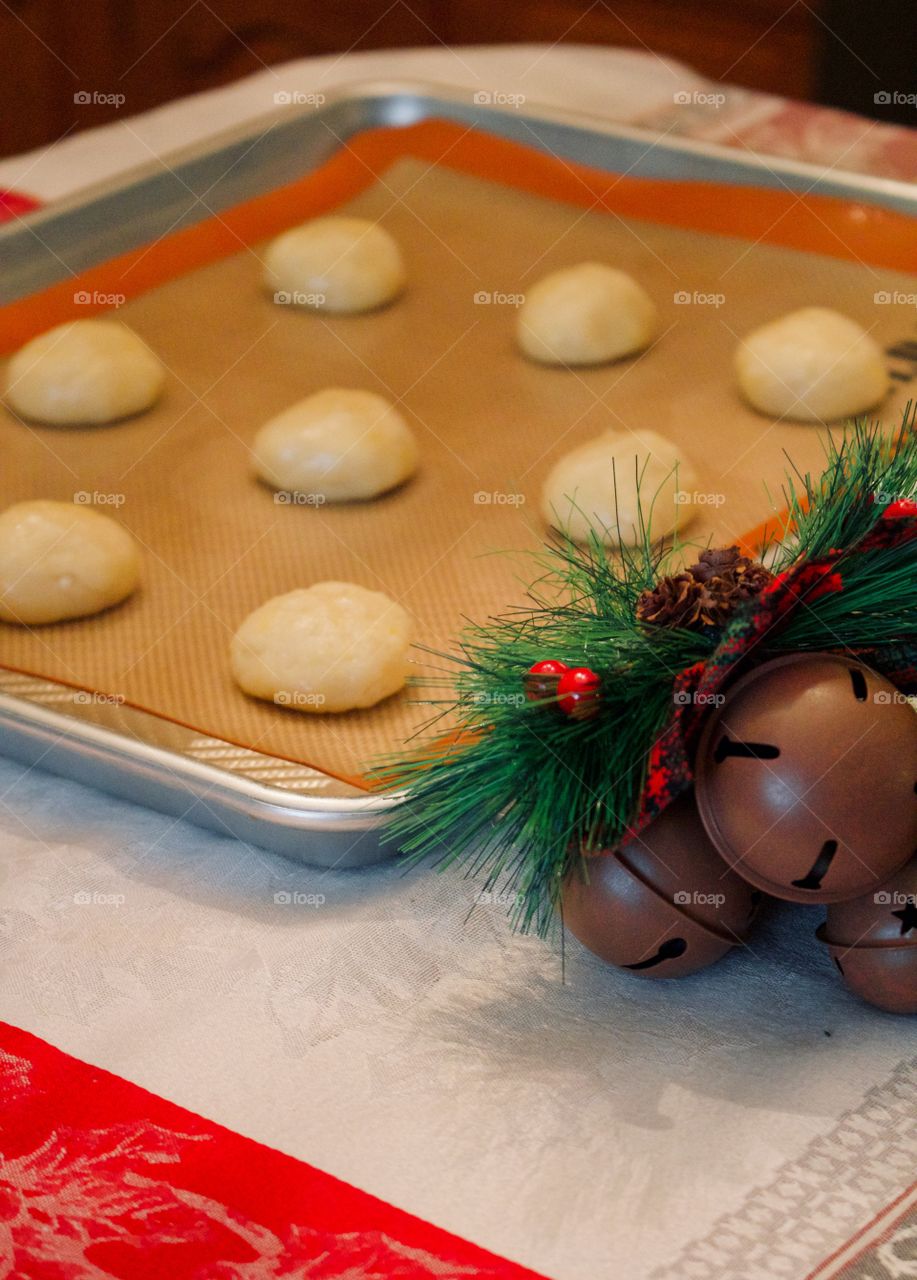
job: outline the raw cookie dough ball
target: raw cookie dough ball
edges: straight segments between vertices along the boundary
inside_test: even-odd
[[[265,282],[271,292],[282,295],[276,301],[341,313],[364,312],[384,305],[396,297],[405,286],[406,274],[398,244],[382,227],[370,221],[354,217],[330,216],[312,220],[281,235],[269,245],[265,257]]]
[[[741,390],[753,407],[766,414],[804,421],[830,421],[853,416],[876,405],[885,394],[890,383],[880,347],[854,320],[826,308],[808,307],[790,313],[751,332],[736,352],[735,365]]]
[[[412,622],[406,611],[387,596],[351,583],[329,581],[272,598],[244,619],[231,642],[231,669],[238,684],[248,694],[305,712],[325,713],[370,707],[398,691],[405,683]]]
[[[369,499],[404,482],[416,469],[418,456],[417,441],[400,413],[381,396],[361,390],[328,389],[303,399],[277,415],[259,430],[253,444],[254,463],[259,476],[277,489],[319,496],[328,502]]]
[[[104,424],[147,410],[161,395],[165,374],[161,362],[132,330],[117,321],[91,318],[64,323],[32,339],[13,356],[8,365],[5,397],[9,407],[21,417],[50,425]]]
[[[698,481],[693,467],[668,440],[649,430],[636,434],[607,432],[564,455],[555,465],[545,481],[542,494],[542,513],[546,521],[568,533],[575,541],[586,541],[593,528],[607,545],[635,545],[642,542],[637,496],[639,480],[643,521],[648,526],[653,540],[661,539],[686,522],[694,510],[693,492]]]
[[[137,546],[130,534],[109,516],[65,502],[39,500],[19,503],[0,513],[0,620],[35,626],[90,615],[123,601],[135,588],[139,579],[140,558]]]
[[[614,360],[637,352],[648,345],[657,332],[658,323],[655,305],[644,289],[625,272],[597,262],[588,262],[551,273],[536,284],[527,295],[518,317],[518,341],[523,352],[533,360],[550,364],[585,365]]]

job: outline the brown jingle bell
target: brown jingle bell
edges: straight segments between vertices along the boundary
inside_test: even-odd
[[[858,898],[829,906],[826,921],[816,933],[828,945],[831,957],[849,989],[871,1004],[893,1013],[917,1013],[917,858],[914,858],[894,877],[877,890]]]
[[[794,654],[765,663],[737,681],[705,727],[698,748],[695,768],[698,809],[711,839],[729,865],[751,883],[777,897],[802,902],[836,902],[874,891],[909,859],[917,845],[917,715],[890,682],[858,662],[834,654]]]
[[[727,869],[710,842],[698,816],[693,796],[687,795],[674,802],[637,837],[632,838],[617,850],[587,856],[585,870],[576,866],[567,877],[562,894],[563,924],[590,950],[608,962],[646,978],[680,977],[713,964],[747,936],[759,896],[739,877]]]

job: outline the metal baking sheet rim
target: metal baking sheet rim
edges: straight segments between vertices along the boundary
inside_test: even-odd
[[[593,116],[535,104],[509,110],[474,103],[473,91],[406,81],[371,81],[330,92],[320,107],[287,107],[153,159],[125,173],[0,227],[0,244],[5,258],[0,288],[0,302],[8,302],[44,288],[63,276],[61,256],[75,272],[174,230],[178,230],[301,175],[325,161],[357,133],[374,127],[406,127],[435,117],[455,121],[585,165],[641,175],[716,181],[838,196],[917,215],[917,187],[904,182],[843,171],[684,138],[670,138],[636,127],[613,124]]]
[[[37,767],[81,783],[311,865],[331,868],[366,867],[396,852],[384,839],[382,829],[386,816],[400,801],[399,795],[370,795],[307,797],[236,774],[67,713],[51,710],[22,696],[0,693],[0,752],[31,767]],[[156,720],[149,713],[137,711],[136,718]],[[283,764],[272,757],[261,757],[272,765]],[[228,751],[244,751],[226,744]]]
[[[36,701],[22,692],[0,692],[0,753],[312,866],[346,868],[367,866],[392,856],[396,849],[384,839],[383,822],[402,797],[366,795],[315,770],[307,770],[345,794],[306,797],[115,730],[79,716],[78,705],[68,714],[47,708],[48,690],[58,688],[72,701],[73,690],[40,680],[44,695]],[[448,118],[585,163],[615,171],[610,149],[645,148],[630,164],[629,173],[675,169],[674,176],[728,180],[857,198],[912,213],[917,212],[917,190],[901,182],[835,171],[827,181],[823,170],[805,163],[759,157],[706,143],[664,139],[649,131],[614,125],[593,117],[536,105],[508,112],[474,103],[471,91],[406,82],[372,82],[329,94],[322,107],[286,111],[280,125],[286,133],[301,133],[297,176],[324,161],[357,132],[374,127],[411,125],[430,118]],[[87,207],[130,197],[145,185],[171,180],[194,195],[181,170],[219,165],[241,147],[248,158],[277,117],[272,114],[134,169],[116,181],[100,184],[0,230],[0,244],[14,251],[12,269],[5,271],[7,302],[35,291],[61,277],[60,261],[39,260],[55,227],[66,237]],[[92,237],[76,265],[80,270],[143,242],[151,233],[150,217],[171,217],[171,211],[147,203],[143,218],[107,221],[119,234]],[[227,191],[178,228],[278,184],[284,177],[255,170],[235,161],[216,183],[240,168],[245,182],[232,181]],[[207,739],[230,754],[251,756],[275,768],[284,764],[271,757]],[[136,710],[134,722],[154,724],[161,718]],[[344,132],[332,130],[327,120],[335,120]]]

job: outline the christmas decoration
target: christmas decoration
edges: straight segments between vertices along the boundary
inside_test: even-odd
[[[737,875],[725,870],[701,823],[692,796],[682,796],[638,836],[624,842],[619,849],[591,855],[569,873],[562,892],[563,923],[587,947],[608,962],[646,978],[683,976],[714,963],[746,938],[755,911],[755,891]]]
[[[797,901],[834,902],[859,895],[889,877],[909,859],[917,844],[917,716],[893,684],[858,662],[836,654],[796,654],[779,658],[752,669],[726,692],[724,703],[709,716],[699,744],[695,766],[698,807],[709,837],[729,864],[751,883],[773,895]]]
[[[566,664],[558,660],[548,659],[534,663],[526,674],[524,681],[526,696],[530,701],[543,701],[556,698],[558,683],[561,675],[568,670]]]
[[[586,666],[569,669],[561,674],[558,682],[557,693],[561,710],[573,719],[589,719],[599,713],[601,678]]]
[[[827,922],[818,930],[818,937],[828,944],[830,955],[849,989],[871,1004],[890,1012],[917,1013],[917,861],[915,857],[895,877],[860,897],[828,907]]]
[[[853,897],[890,875],[915,846],[916,720],[904,697],[917,694],[917,435],[909,412],[898,435],[861,421],[826,442],[826,466],[819,476],[790,471],[784,490],[785,513],[750,547],[688,548],[678,540],[657,544],[640,513],[641,542],[610,555],[597,533],[584,546],[563,537],[535,558],[529,603],[466,630],[448,676],[423,679],[434,714],[421,749],[388,760],[376,771],[380,786],[404,794],[409,802],[393,810],[392,834],[408,858],[461,864],[513,903],[513,926],[547,935],[558,926],[561,903],[573,929],[588,930],[583,895],[598,895],[593,909],[608,927],[589,927],[589,945],[618,963],[629,926],[612,908],[619,886],[636,879],[657,901],[664,890],[644,880],[624,848],[661,838],[656,823],[696,785],[712,833],[725,856],[720,874],[766,885],[776,893],[818,902]],[[735,733],[731,718],[748,697],[779,726],[779,734]],[[800,787],[819,797],[811,822],[799,809]],[[699,866],[709,853],[709,839],[689,842]],[[720,742],[744,744],[734,754],[715,760]],[[675,952],[658,961],[660,971],[677,972]],[[778,751],[769,758],[753,749],[757,741]],[[771,824],[778,828],[779,848],[765,838]],[[760,847],[747,837],[757,822]],[[802,682],[794,694],[782,680]]]

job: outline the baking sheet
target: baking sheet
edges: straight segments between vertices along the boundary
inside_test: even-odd
[[[913,335],[913,309],[903,302],[875,303],[876,294],[913,296],[915,278],[876,267],[588,211],[413,160],[403,160],[344,208],[381,221],[401,242],[408,262],[411,286],[396,306],[366,317],[329,317],[274,304],[261,288],[259,245],[160,286],[119,308],[119,316],[149,342],[170,368],[166,397],[153,411],[124,424],[76,431],[26,426],[4,412],[0,501],[84,495],[122,521],[145,547],[144,588],[124,606],[100,617],[29,631],[5,627],[0,638],[3,664],[103,692],[220,738],[353,779],[374,756],[397,747],[427,713],[404,694],[372,710],[339,717],[310,717],[245,698],[228,674],[228,641],[242,617],[269,596],[322,579],[343,578],[386,591],[413,613],[419,642],[449,648],[464,616],[483,617],[523,598],[524,561],[495,551],[538,547],[545,533],[537,509],[540,483],[556,456],[609,426],[636,433],[650,428],[674,439],[696,464],[703,504],[689,532],[698,539],[731,540],[769,514],[764,484],[777,494],[789,454],[801,469],[820,466],[824,432],[809,426],[770,423],[742,405],[734,389],[730,362],[738,335],[785,310],[815,303],[839,308],[860,321],[884,346]],[[372,389],[397,401],[422,442],[422,470],[408,486],[373,503],[319,508],[280,504],[251,476],[247,446],[263,421],[302,395],[332,385]],[[517,296],[548,270],[590,258],[609,260],[640,278],[660,305],[663,335],[650,353],[614,365],[570,372],[526,363],[512,345]],[[898,383],[881,414],[892,427],[908,394]]]

